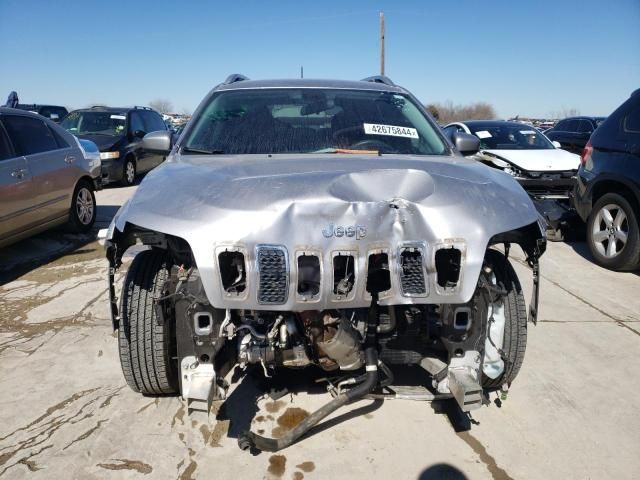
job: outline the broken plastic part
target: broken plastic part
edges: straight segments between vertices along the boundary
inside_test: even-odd
[[[435,260],[437,276],[437,282],[440,287],[449,288],[453,288],[457,286],[460,277],[461,257],[461,251],[456,248],[444,248],[436,251],[435,256]]]

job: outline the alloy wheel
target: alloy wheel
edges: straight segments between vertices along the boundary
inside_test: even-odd
[[[629,231],[629,226],[626,214],[621,206],[612,203],[604,206],[597,212],[591,233],[594,245],[597,250],[602,256],[610,259],[619,255],[624,248],[627,242]]]
[[[88,188],[82,187],[78,192],[76,199],[76,211],[79,222],[83,225],[89,225],[93,219],[94,211],[94,205],[91,193]]]
[[[126,165],[125,173],[127,182],[128,184],[132,184],[134,182],[135,178],[135,168],[132,162],[128,161]]]

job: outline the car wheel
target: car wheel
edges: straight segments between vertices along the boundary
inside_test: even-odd
[[[628,200],[619,194],[609,193],[600,198],[595,204],[588,218],[587,231],[587,241],[591,252],[597,264],[606,268],[614,270],[629,270],[640,266],[640,236],[637,216]]]
[[[123,173],[121,183],[124,186],[130,186],[134,183],[136,175],[136,168],[135,161],[131,158],[126,158],[123,167]]]
[[[75,189],[72,198],[72,202],[69,213],[69,221],[68,226],[71,231],[75,233],[83,233],[89,231],[95,222],[96,216],[96,202],[94,193],[91,184],[83,180],[78,183]]]
[[[161,294],[162,288],[169,274],[170,266],[166,252],[158,250],[146,250],[135,256],[125,278],[122,291],[120,326],[118,332],[119,355],[122,369],[126,382],[132,390],[145,394],[166,394],[175,393],[178,388],[178,377],[175,356],[175,336],[171,332],[172,321],[162,324],[157,321],[154,302]]]
[[[496,278],[496,284],[507,293],[502,298],[505,321],[502,347],[504,364],[504,372],[494,380],[482,374],[482,385],[485,389],[494,390],[506,383],[510,384],[516,377],[524,360],[527,340],[527,317],[526,304],[518,278],[511,264],[500,251],[488,250],[485,260],[486,264],[491,266]]]

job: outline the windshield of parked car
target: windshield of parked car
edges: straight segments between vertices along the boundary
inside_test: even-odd
[[[126,121],[126,113],[109,112],[75,111],[68,114],[60,125],[74,135],[107,135],[116,136],[123,135],[125,131]]]
[[[214,95],[195,121],[183,144],[183,152],[241,154],[302,153],[386,153],[424,155],[440,155],[448,152],[447,146],[417,106],[406,96],[390,92],[330,89],[288,89],[244,89],[220,92]]]
[[[479,124],[467,125],[471,132],[480,139],[480,150],[530,150],[551,149],[555,148],[552,143],[548,140],[544,134],[532,127],[525,124],[511,123],[497,123],[492,124]]]

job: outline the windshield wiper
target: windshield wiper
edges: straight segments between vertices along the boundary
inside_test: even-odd
[[[374,155],[379,155],[381,154],[379,150],[365,150],[355,149],[335,148],[329,147],[331,148],[326,148],[310,152],[310,153],[315,154],[324,154],[328,153],[333,154],[351,154]]]
[[[183,152],[197,153],[204,154],[216,155],[217,154],[222,154],[226,153],[222,150],[216,149],[210,150],[194,148],[185,146],[182,149]]]

